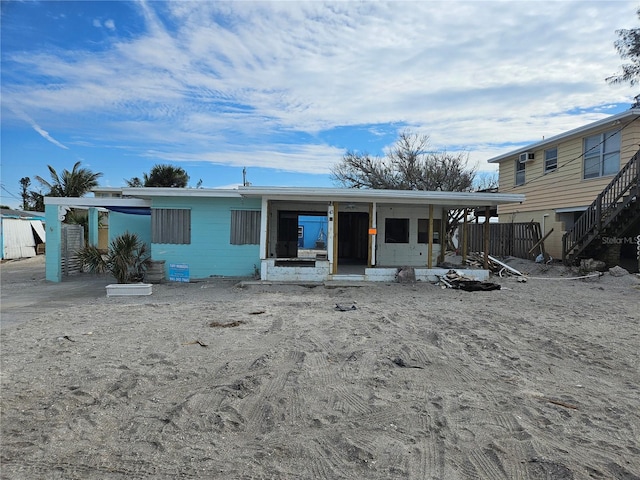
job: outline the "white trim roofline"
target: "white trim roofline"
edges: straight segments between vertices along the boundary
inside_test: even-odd
[[[196,188],[153,187],[124,187],[122,190],[122,196],[130,196],[140,198],[165,197],[215,197],[232,198],[241,196],[237,189]]]
[[[518,155],[522,153],[534,150],[557,143],[562,140],[565,140],[576,136],[580,136],[591,130],[595,130],[610,123],[614,127],[617,123],[640,115],[640,108],[633,108],[617,114],[607,117],[603,119],[563,133],[535,143],[517,149],[495,157],[488,159],[487,163],[495,163]]]
[[[466,192],[432,191],[397,190],[369,189],[289,187],[251,187],[239,187],[237,192],[246,197],[262,197],[274,200],[279,199],[283,200],[316,201],[379,202],[401,204],[435,204],[444,206],[467,207],[479,207],[494,206],[507,203],[522,203],[526,199],[523,194],[486,193]]]
[[[97,198],[91,197],[87,198],[83,197],[45,197],[44,200],[45,205],[55,205],[73,207],[106,207],[110,206],[117,207],[150,207],[152,201],[140,198]]]
[[[453,207],[486,207],[509,203],[522,203],[526,199],[523,194],[435,191],[398,190],[310,187],[265,187],[249,186],[236,189],[207,189],[147,187],[123,188],[121,193],[127,198],[109,197],[45,197],[45,205],[97,207],[151,207],[152,197],[174,197],[259,198],[302,201],[369,202],[381,202],[389,204],[432,204]]]

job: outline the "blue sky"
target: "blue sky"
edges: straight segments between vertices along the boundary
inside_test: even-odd
[[[638,92],[627,85],[611,86],[603,79],[618,72],[621,61],[613,46],[617,29],[638,27],[637,1],[546,1],[283,2],[39,1],[1,1],[1,204],[19,206],[19,178],[28,176],[37,190],[36,174],[48,178],[47,165],[70,170],[75,162],[102,174],[101,186],[123,187],[125,179],[141,175],[160,162],[184,167],[194,187],[200,178],[204,187],[228,186],[242,182],[242,168],[247,167],[247,178],[253,185],[332,186],[329,170],[349,150],[382,155],[404,129],[430,136],[433,148],[469,152],[470,163],[485,171],[493,171],[488,158],[627,109]]]

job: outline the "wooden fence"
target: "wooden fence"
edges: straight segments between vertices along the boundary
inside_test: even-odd
[[[496,257],[512,256],[527,259],[533,259],[542,252],[539,246],[531,253],[528,252],[541,238],[541,230],[539,222],[528,222],[526,223],[490,223],[489,254]],[[468,224],[468,252],[484,252],[484,223],[477,224]]]

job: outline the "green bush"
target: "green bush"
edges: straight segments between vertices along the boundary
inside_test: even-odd
[[[85,269],[92,273],[111,273],[119,284],[134,283],[143,281],[145,273],[150,263],[150,258],[146,244],[140,240],[136,234],[127,232],[113,239],[106,254],[93,245],[88,245],[76,252]]]

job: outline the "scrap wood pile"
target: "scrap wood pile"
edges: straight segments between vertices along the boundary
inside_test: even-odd
[[[525,278],[523,273],[517,270],[489,255],[488,258],[488,267],[491,272],[501,277],[504,276],[510,276],[514,275],[520,277]],[[481,251],[477,253],[470,253],[468,257],[468,263],[479,268],[483,268],[484,264],[484,255]]]
[[[453,270],[449,270],[445,275],[438,277],[443,288],[449,288],[458,289],[466,291],[483,291],[500,290],[501,285],[490,282],[485,282],[470,278]]]

